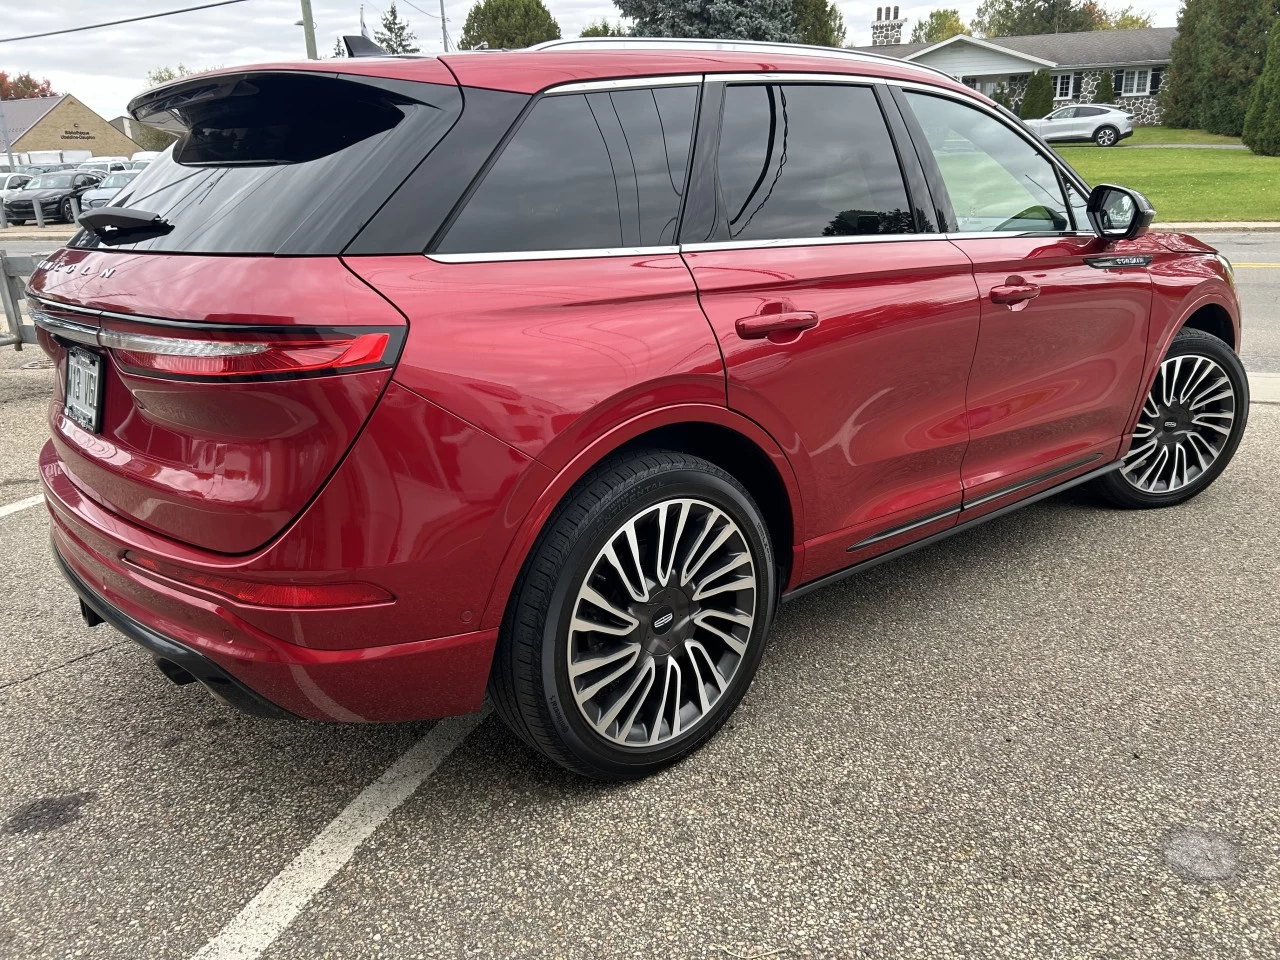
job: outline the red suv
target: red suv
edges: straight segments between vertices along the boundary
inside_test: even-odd
[[[258,713],[337,721],[405,721],[479,710],[486,694],[520,737],[565,767],[600,779],[640,776],[688,754],[713,735],[748,689],[778,603],[1080,483],[1122,507],[1172,506],[1200,493],[1229,463],[1246,423],[1249,388],[1238,357],[1239,308],[1228,261],[1194,238],[1146,233],[1153,212],[1140,194],[1087,184],[1010,114],[948,77],[918,65],[847,51],[703,41],[560,41],[533,50],[265,65],[186,78],[139,95],[130,113],[183,135],[31,278],[30,300],[43,344],[60,371],[41,468],[57,556],[90,622],[106,620],[149,650],[172,681],[199,681],[226,701]]]

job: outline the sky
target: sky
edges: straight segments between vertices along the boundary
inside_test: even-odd
[[[2,42],[7,38],[196,5],[200,0],[54,0],[39,2],[6,1],[0,32],[0,70],[48,78],[58,92],[72,94],[108,120],[122,114],[129,99],[146,87],[145,76],[153,68],[178,63],[198,69],[305,57],[299,0],[250,0],[229,6],[43,39]],[[311,0],[320,56],[329,56],[339,35],[359,32],[360,2],[356,0]],[[577,36],[585,25],[602,17],[617,18],[617,11],[609,0],[545,0],[565,37]],[[397,0],[401,17],[408,20],[424,53],[440,52],[442,42],[438,0]],[[835,0],[844,15],[850,44],[868,44],[877,4],[860,0]],[[1152,14],[1155,26],[1174,26],[1180,0],[1109,0],[1108,7],[1131,5]],[[966,22],[971,18],[980,0],[946,0],[937,4],[904,4],[899,1],[908,36],[917,16],[923,16],[936,5],[957,6]],[[457,40],[472,0],[445,0],[448,31]],[[389,0],[363,3],[371,34]]]

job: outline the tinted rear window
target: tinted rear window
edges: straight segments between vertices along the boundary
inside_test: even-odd
[[[365,82],[317,74],[267,73],[207,82],[205,88],[196,87],[166,112],[180,119],[188,133],[169,151],[149,163],[112,203],[157,214],[174,227],[168,234],[112,247],[118,249],[161,252],[270,254],[339,252],[456,119],[461,102],[457,87],[372,80]],[[82,233],[72,245],[93,246],[97,241]]]

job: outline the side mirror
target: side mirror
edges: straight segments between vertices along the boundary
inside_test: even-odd
[[[1086,204],[1087,215],[1096,234],[1106,240],[1115,241],[1135,238],[1147,232],[1155,218],[1156,210],[1141,193],[1119,186],[1102,184],[1093,189]]]

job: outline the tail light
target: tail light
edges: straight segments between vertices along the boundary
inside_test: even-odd
[[[392,602],[394,598],[390,593],[374,584],[359,582],[308,584],[271,583],[244,580],[183,568],[126,551],[122,559],[135,568],[180,584],[200,588],[247,606],[299,609],[316,609],[370,605]]]
[[[381,368],[394,364],[403,341],[404,328],[368,327],[340,327],[318,328],[256,326],[150,320],[141,321],[114,314],[97,314],[101,327],[45,311],[63,309],[61,304],[38,302],[32,318],[37,325],[58,338],[110,350],[121,370],[137,375],[196,380],[233,381],[294,378],[340,374]]]

